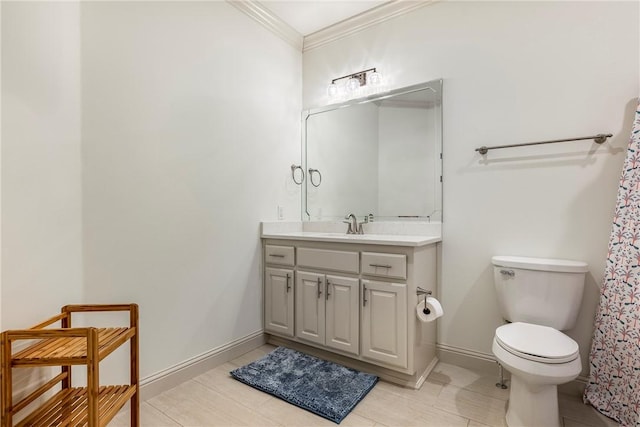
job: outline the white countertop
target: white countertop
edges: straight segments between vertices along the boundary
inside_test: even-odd
[[[440,242],[442,237],[438,236],[395,235],[369,234],[365,234],[361,235],[355,234],[312,232],[300,231],[302,232],[287,232],[266,234],[262,234],[262,238],[275,239],[296,240],[351,243],[387,245],[404,246],[412,246],[417,247]]]
[[[405,229],[403,234],[383,233],[377,233],[373,232],[362,234],[347,234],[343,231],[339,232],[332,231],[304,230],[302,224],[298,223],[263,223],[261,237],[267,239],[295,240],[363,244],[369,244],[403,246],[418,247],[436,243],[442,240],[439,227],[430,227],[433,229],[426,229],[423,227],[420,231],[429,231],[428,233],[410,234]]]

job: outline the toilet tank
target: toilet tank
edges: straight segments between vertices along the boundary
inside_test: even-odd
[[[552,327],[558,330],[568,330],[574,327],[581,303],[584,286],[585,276],[589,266],[584,262],[568,260],[506,256],[493,256],[492,261],[494,268],[494,280],[499,305],[503,318],[511,322],[523,322]]]

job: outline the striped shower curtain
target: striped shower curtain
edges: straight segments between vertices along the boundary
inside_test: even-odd
[[[612,230],[609,243],[608,256],[599,305],[596,313],[594,337],[590,354],[590,378],[584,394],[584,401],[591,404],[604,414],[618,421],[623,425],[640,427],[640,103],[639,103],[619,186]]]

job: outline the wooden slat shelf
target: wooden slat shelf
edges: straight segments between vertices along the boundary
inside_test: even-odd
[[[131,426],[139,426],[139,365],[138,306],[134,304],[106,305],[69,305],[62,308],[61,313],[29,329],[3,331],[0,342],[0,373],[2,392],[0,420],[2,427],[14,427],[13,418],[57,386],[60,390],[16,424],[16,426],[81,426],[98,427],[105,426],[118,412],[126,402],[130,400]],[[130,385],[99,386],[99,362],[128,340],[130,344]],[[61,366],[61,372],[17,402],[13,401],[13,368],[30,368],[39,366]],[[129,311],[129,327],[71,327],[71,313],[101,312],[105,311]],[[81,388],[71,387],[71,369],[72,365],[87,365],[87,386]],[[13,342],[27,340],[31,343],[27,348],[13,353],[12,348]],[[50,327],[59,322],[60,328]]]
[[[45,366],[72,365],[86,364],[87,358],[87,339],[83,337],[74,337],[72,338],[53,338],[43,339],[27,348],[12,356],[12,366],[31,365]],[[103,359],[107,356],[120,345],[125,342],[135,334],[135,328],[98,328],[98,344],[99,360]]]
[[[37,409],[26,418],[16,424],[17,427],[36,426],[88,426],[87,410],[88,398],[87,388],[72,388],[62,390],[55,395],[46,403]],[[135,387],[130,385],[122,385],[120,386],[104,386],[99,388],[98,399],[99,412],[106,414],[100,421],[101,426],[106,425],[132,396],[136,391]]]

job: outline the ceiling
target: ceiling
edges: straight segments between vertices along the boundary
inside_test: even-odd
[[[368,0],[350,1],[328,0],[292,0],[288,1],[270,0],[262,0],[260,3],[304,36],[308,35],[346,19],[388,2],[387,0]]]

